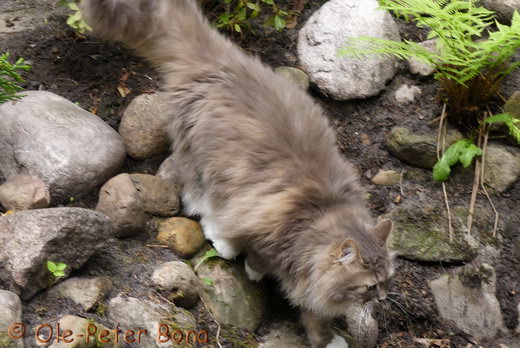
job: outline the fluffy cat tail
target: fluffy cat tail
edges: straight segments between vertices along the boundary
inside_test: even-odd
[[[84,18],[88,24],[92,27],[95,34],[104,39],[121,42],[133,49],[140,55],[147,59],[157,66],[163,68],[168,65],[176,65],[181,68],[206,61],[211,57],[216,57],[224,51],[229,48],[230,43],[211,28],[199,9],[196,0],[82,0],[81,7]]]

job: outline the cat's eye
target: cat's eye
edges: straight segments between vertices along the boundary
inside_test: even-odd
[[[377,285],[375,284],[372,285],[366,287],[366,289],[367,292],[372,292],[376,290],[377,289]]]

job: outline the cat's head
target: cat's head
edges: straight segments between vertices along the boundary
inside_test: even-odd
[[[392,222],[388,220],[382,220],[376,226],[363,227],[364,231],[357,231],[352,237],[339,241],[334,242],[328,249],[316,266],[312,275],[313,281],[308,293],[311,297],[312,305],[315,311],[331,316],[344,314],[351,305],[359,306],[385,299],[388,291],[389,285],[393,272],[393,256],[387,251],[386,241],[392,229]]]

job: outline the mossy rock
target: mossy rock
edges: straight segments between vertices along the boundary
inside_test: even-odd
[[[207,260],[198,267],[197,271],[197,275],[202,285],[202,291],[201,296],[207,308],[218,323],[222,325],[233,326],[253,331],[259,326],[261,320],[265,310],[265,292],[261,283],[255,283],[249,280],[246,275],[242,265],[235,264],[217,257]]]
[[[397,127],[392,129],[387,141],[387,146],[391,153],[402,161],[415,166],[427,169],[431,169],[437,160],[437,134],[432,131],[431,133],[419,134],[413,132],[406,128]],[[463,138],[461,133],[453,129],[448,129],[446,139],[446,145],[448,146],[457,141]]]
[[[468,211],[466,207],[458,206],[451,207],[453,234],[452,239],[449,238],[448,225],[448,219],[445,207],[440,204],[419,207],[415,205],[410,204],[401,206],[392,212],[388,217],[394,221],[394,228],[389,240],[389,248],[404,258],[418,261],[435,262],[447,262],[452,263],[469,261],[477,255],[481,244],[496,246],[498,240],[492,236],[494,216],[488,209],[476,209],[474,216],[472,232],[468,236],[466,223]]]

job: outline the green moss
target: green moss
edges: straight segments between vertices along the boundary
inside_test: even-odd
[[[258,347],[258,343],[255,337],[251,332],[231,326],[223,330],[220,336],[231,344],[233,348],[254,348]]]
[[[399,256],[415,260],[433,262],[439,261],[450,262],[458,262],[470,260],[475,257],[477,252],[476,248],[469,243],[464,231],[460,226],[460,219],[456,219],[456,214],[453,220],[454,234],[450,242],[447,226],[447,217],[442,207],[432,207],[421,210],[403,209],[397,209],[393,214],[393,218],[395,222],[395,227],[390,240],[390,247],[397,252]],[[458,215],[459,212],[455,209]]]
[[[16,342],[5,333],[4,332],[0,332],[0,347],[3,348],[15,348],[16,346]]]
[[[98,301],[97,304],[96,310],[96,314],[101,317],[105,317],[106,313],[107,307],[106,303],[103,301]]]

